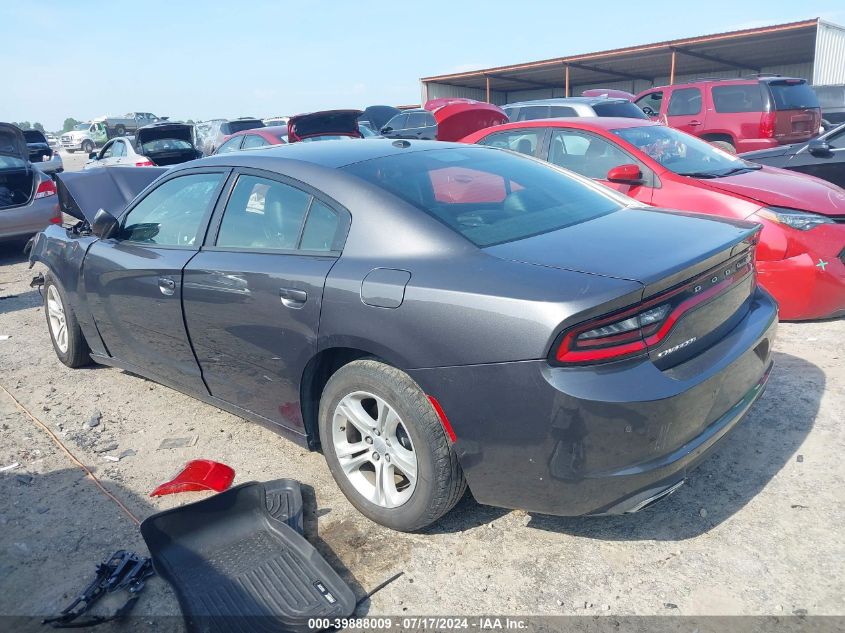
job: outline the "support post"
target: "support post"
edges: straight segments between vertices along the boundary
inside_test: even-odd
[[[570,97],[570,68],[569,64],[565,64],[565,97]]]
[[[674,84],[675,73],[676,61],[676,52],[673,48],[671,55],[671,62],[670,77],[669,84],[672,85]]]
[[[491,103],[491,84],[490,77],[486,75],[486,101],[487,103]]]

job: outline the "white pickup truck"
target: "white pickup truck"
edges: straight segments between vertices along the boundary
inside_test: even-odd
[[[89,122],[77,124],[71,131],[65,133],[60,136],[60,146],[69,153],[73,153],[76,151],[81,151],[87,154],[104,145],[107,141],[108,137],[105,124],[102,122]]]

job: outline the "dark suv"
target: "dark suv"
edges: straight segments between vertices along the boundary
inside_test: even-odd
[[[669,86],[656,87],[640,93],[634,101],[650,118],[666,121],[670,126],[695,135],[733,153],[765,149],[779,145],[805,142],[819,133],[821,123],[821,112],[816,94],[804,79],[775,76],[763,76],[741,79],[707,79]]]
[[[435,140],[437,133],[437,124],[434,115],[425,109],[411,109],[400,113],[391,118],[381,130],[381,135],[390,138]]]

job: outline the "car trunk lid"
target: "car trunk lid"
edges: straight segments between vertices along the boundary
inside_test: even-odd
[[[136,133],[136,144],[138,151],[157,166],[165,166],[183,163],[200,157],[200,152],[194,147],[194,126],[189,124],[171,123],[155,124],[141,128]]]
[[[28,161],[29,151],[28,153],[27,143],[22,130],[16,126],[8,123],[0,123],[0,155],[18,158],[24,161]]]
[[[437,124],[437,140],[444,141],[458,141],[470,134],[481,129],[509,122],[507,114],[498,107],[492,104],[465,99],[455,100],[446,100],[445,105],[438,105],[431,110]],[[426,103],[427,109],[441,100],[432,100]]]
[[[818,134],[821,124],[821,112],[817,97],[805,80],[788,78],[766,81],[771,98],[771,106],[774,117],[773,136],[779,143],[784,144],[803,142]]]
[[[638,282],[643,286],[642,301],[636,312],[667,306],[659,329],[644,331],[643,336],[649,353],[660,367],[672,366],[708,348],[747,312],[756,282],[753,269],[753,248],[760,226],[751,223],[711,218],[656,209],[628,208],[556,231],[486,248],[486,252],[500,258]]]
[[[288,122],[288,136],[289,142],[296,142],[311,137],[327,135],[338,135],[356,137],[360,138],[362,136],[358,127],[358,119],[363,113],[362,110],[331,110],[297,115],[290,118]]]

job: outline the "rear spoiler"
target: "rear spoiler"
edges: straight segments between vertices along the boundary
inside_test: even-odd
[[[92,223],[97,210],[104,209],[116,217],[120,216],[126,205],[150,184],[165,172],[168,168],[142,167],[104,167],[77,172],[66,172],[56,175],[56,181],[60,207],[63,212],[80,220]]]

